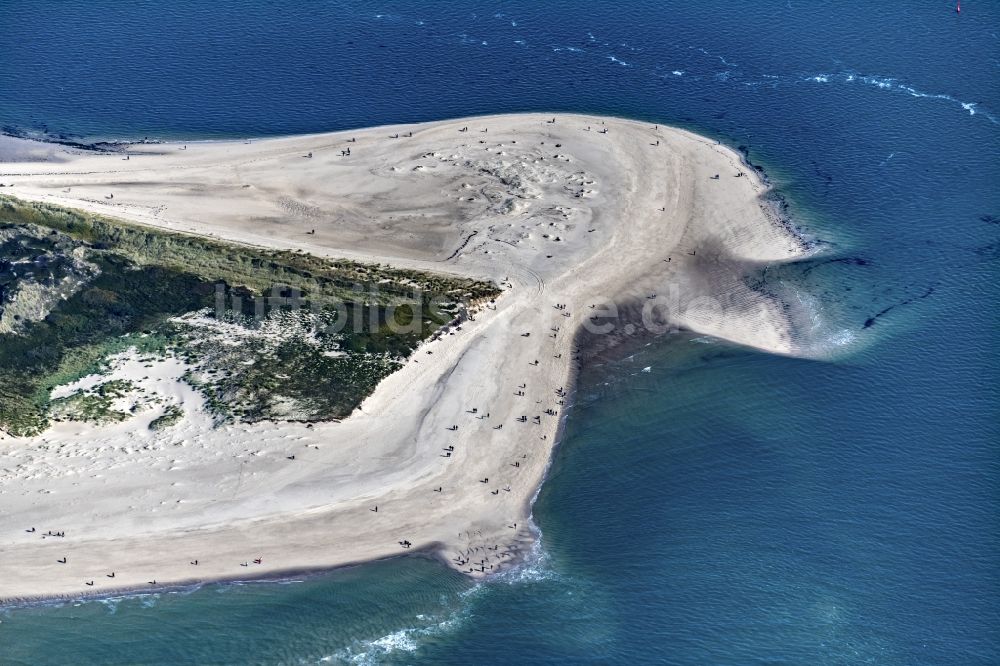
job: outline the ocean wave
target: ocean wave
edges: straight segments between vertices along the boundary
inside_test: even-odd
[[[782,301],[789,310],[794,329],[793,338],[800,353],[806,357],[815,359],[832,360],[854,351],[858,337],[855,330],[844,325],[843,315],[832,312],[827,303],[793,280],[790,284],[781,279],[776,287]]]
[[[509,585],[516,585],[554,580],[559,578],[558,572],[551,566],[548,555],[541,548],[537,541],[532,547],[532,552],[537,549],[537,553],[533,552],[521,563],[496,575],[487,584],[493,583]]]
[[[109,615],[116,615],[121,604],[129,602],[137,602],[145,609],[156,607],[160,599],[161,592],[137,592],[118,595],[110,597],[98,597],[90,599],[85,598],[73,601],[72,605],[77,607],[87,603],[93,603],[104,607],[107,611]]]
[[[531,529],[537,536],[523,560],[516,566],[472,584],[469,588],[458,593],[453,607],[439,614],[429,615],[422,614],[415,616],[413,624],[372,639],[358,641],[318,660],[318,663],[347,663],[365,666],[384,662],[390,656],[416,652],[428,639],[440,637],[463,627],[470,619],[479,600],[498,586],[522,585],[557,579],[559,574],[550,566],[549,557],[542,547],[540,531],[534,523],[530,522]]]
[[[335,653],[319,659],[319,663],[340,663],[365,664],[376,664],[380,662],[382,657],[400,651],[411,652],[416,650],[418,646],[417,642],[410,635],[413,629],[403,629],[379,638],[366,642],[355,648],[346,648]]]
[[[712,53],[701,47],[693,47],[692,45],[691,49],[696,49],[703,54],[713,59],[717,59],[721,62],[727,67],[735,67],[739,66],[736,63],[727,61],[726,58],[720,55]]]
[[[704,48],[691,45],[687,47],[723,64],[726,69],[712,73],[704,73],[721,82],[739,83],[748,87],[758,87],[764,85],[775,87],[783,81],[798,81],[821,84],[852,83],[862,83],[876,89],[894,92],[903,92],[914,97],[947,101],[957,105],[971,116],[982,116],[994,124],[1000,124],[1000,119],[992,110],[984,109],[980,103],[960,100],[948,94],[926,92],[914,86],[889,76],[863,74],[855,71],[845,71],[838,73],[823,72],[814,74],[802,75],[762,74],[747,76],[734,61]],[[633,63],[622,60],[613,54],[608,54],[605,50],[605,57],[612,62],[627,67],[633,67]],[[592,32],[586,32],[590,44],[609,46],[607,42],[600,42]],[[635,53],[644,51],[644,47],[637,47],[621,42],[620,47],[626,48]],[[573,47],[553,47],[554,53],[565,50],[577,52],[581,50]],[[667,78],[661,71],[666,67],[660,66],[654,69],[653,74],[660,78]],[[669,73],[674,76],[682,76],[687,73],[685,69],[673,69]]]
[[[382,663],[390,654],[415,652],[426,639],[443,635],[458,629],[467,621],[471,613],[471,607],[467,602],[463,602],[461,607],[449,613],[442,619],[421,614],[414,617],[420,625],[400,629],[374,639],[358,641],[332,654],[319,658],[318,663],[348,663],[363,666]]]
[[[621,42],[619,45],[620,47],[625,48],[634,53],[638,53],[646,50],[642,47],[636,47],[631,45],[626,42]]]
[[[818,84],[861,83],[876,89],[894,92],[902,92],[914,97],[947,101],[956,105],[971,116],[981,116],[996,124],[1000,124],[1000,118],[991,110],[983,108],[981,103],[960,100],[948,94],[927,92],[891,76],[875,75],[848,70],[837,73],[823,72],[811,74],[779,74],[767,73],[749,74],[731,59],[698,46],[688,45],[685,50],[695,51],[725,66],[722,71],[704,72],[690,78],[695,80],[710,76],[715,80],[725,83],[734,83],[747,87],[756,88],[762,86],[776,87],[783,82],[802,82]],[[635,54],[647,51],[646,47],[620,42],[615,45],[601,40],[590,30],[584,34],[592,47],[608,47],[595,53],[615,64],[641,72],[645,69],[607,52],[615,48],[624,48]],[[664,79],[668,76],[680,77],[688,74],[688,68],[669,69],[669,74],[665,74],[666,66],[662,65],[653,68],[651,73],[658,78]],[[561,45],[550,45],[552,52],[581,53],[585,50],[578,47]],[[464,32],[457,35],[463,43],[470,44],[488,45],[487,41],[474,38]],[[524,40],[515,40],[514,43],[522,47],[531,48]],[[493,16],[503,20],[510,20],[507,15],[499,12]],[[685,49],[683,45],[674,44],[677,50]],[[697,74],[700,67],[692,66]],[[517,23],[511,20],[512,26]]]
[[[123,597],[116,597],[114,598],[100,599],[96,602],[105,607],[109,615],[113,615],[117,614],[118,608]]]
[[[455,37],[458,37],[462,44],[480,45],[484,46],[489,45],[487,41],[480,38],[473,37],[466,33],[458,33]]]
[[[852,74],[848,74],[845,78],[846,82],[851,82],[858,80],[881,89],[891,89],[895,83],[894,79],[874,76],[855,76]]]
[[[329,655],[319,659],[318,663],[347,663],[363,665],[383,663],[389,655],[415,652],[430,639],[435,639],[460,630],[468,624],[476,614],[476,610],[487,597],[499,588],[556,579],[558,574],[548,565],[548,558],[536,539],[525,559],[515,567],[474,582],[467,588],[454,595],[442,595],[443,611],[431,614],[417,614],[410,625],[395,630],[373,639],[357,640]]]
[[[850,346],[857,340],[857,332],[847,328],[831,332],[827,338],[827,346],[833,348],[838,348]]]
[[[1000,124],[1000,119],[993,113],[980,107],[979,102],[965,102],[945,93],[934,93],[926,92],[893,77],[874,75],[867,75],[856,72],[848,71],[837,74],[828,74],[824,73],[806,76],[801,79],[806,82],[821,83],[839,82],[844,83],[852,83],[859,82],[880,90],[903,92],[916,98],[933,99],[951,102],[959,106],[971,116],[980,114],[994,124]]]

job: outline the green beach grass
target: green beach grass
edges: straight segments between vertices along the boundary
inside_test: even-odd
[[[103,370],[114,355],[134,347],[151,356],[175,354],[191,365],[185,379],[200,390],[219,421],[280,419],[318,421],[344,418],[424,340],[461,315],[462,307],[498,296],[496,285],[467,279],[233,244],[180,233],[158,230],[76,210],[23,201],[0,195],[0,230],[6,240],[0,244],[0,308],[22,313],[9,318],[12,330],[0,333],[0,429],[16,436],[36,435],[47,427],[52,413],[51,389]],[[81,395],[60,400],[60,415],[84,419],[108,416],[107,396]]]

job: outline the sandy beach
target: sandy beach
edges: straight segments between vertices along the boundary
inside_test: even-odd
[[[275,423],[213,427],[198,394],[182,383],[183,363],[165,359],[150,370],[127,354],[116,361],[113,374],[175,398],[185,410],[183,422],[164,432],[147,428],[155,412],[110,426],[58,423],[37,438],[0,435],[0,600],[13,601],[228,579],[252,579],[361,562],[411,552],[431,553],[467,576],[487,576],[519,562],[536,538],[530,522],[531,500],[543,480],[574,383],[581,329],[610,303],[649,313],[653,327],[674,326],[779,354],[801,355],[793,323],[781,303],[750,288],[743,277],[762,266],[796,260],[807,250],[764,200],[768,188],[738,154],[716,142],[682,130],[629,120],[571,115],[524,114],[474,118],[276,139],[131,145],[125,153],[101,154],[10,138],[0,141],[0,193],[75,208],[157,227],[237,242],[490,280],[505,288],[494,308],[481,308],[460,329],[424,345],[344,422],[319,424]],[[616,337],[642,328],[641,318],[612,321]]]

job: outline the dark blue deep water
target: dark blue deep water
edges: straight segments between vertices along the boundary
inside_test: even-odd
[[[840,355],[828,362],[779,358],[677,336],[587,370],[549,477],[534,508],[543,539],[538,561],[520,571],[476,587],[431,561],[412,559],[377,563],[300,582],[218,586],[180,593],[0,611],[0,664],[365,663],[1000,664],[1000,359],[997,354],[1000,236],[1000,4],[967,0],[959,17],[950,0],[899,2],[593,2],[204,2],[177,0],[138,2],[0,0],[0,124],[14,129],[95,138],[232,137],[298,133],[487,113],[535,110],[614,114],[685,126],[750,151],[788,200],[796,220],[828,245],[828,258],[785,269],[786,278],[812,294]]]

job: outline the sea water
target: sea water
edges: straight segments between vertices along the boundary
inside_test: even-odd
[[[101,2],[73,0],[56,4],[0,1],[0,124],[12,130],[94,139],[254,137],[513,111],[613,114],[683,126],[748,150],[790,204],[790,213],[822,246],[824,256],[770,273],[770,280],[809,294],[798,310],[813,314],[808,337],[828,360],[789,359],[738,349],[711,339],[678,334],[586,368],[534,515],[543,538],[530,564],[475,585],[431,560],[402,558],[280,583],[221,585],[113,599],[0,611],[0,664],[263,663],[987,664],[1000,662],[1000,479],[996,302],[1000,243],[1000,5],[967,0],[959,16],[947,0],[900,3],[842,2],[453,2]]]

